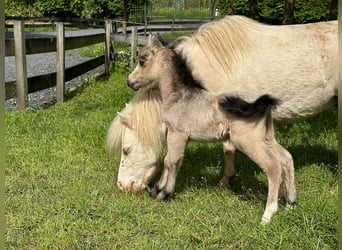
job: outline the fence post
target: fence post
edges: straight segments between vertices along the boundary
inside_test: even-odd
[[[118,24],[117,21],[114,21],[114,24],[113,33],[117,33],[117,28]]]
[[[56,61],[57,65],[56,66],[56,93],[57,103],[61,103],[64,101],[65,83],[65,55],[64,42],[65,38],[64,23],[60,22],[56,22],[56,52],[57,50]]]
[[[131,51],[130,66],[133,67],[135,63],[134,60],[134,56],[136,55],[137,49],[138,38],[137,33],[137,28],[136,26],[132,26],[132,31],[131,36],[132,34],[131,45]]]
[[[147,30],[147,19],[148,21],[147,16],[147,3],[145,3],[144,6],[144,36],[146,36]]]
[[[111,63],[110,56],[111,50],[115,50],[114,49],[111,42],[112,20],[106,20],[105,23],[105,72],[106,76],[109,76],[110,72],[110,61]]]
[[[16,77],[17,99],[17,109],[22,112],[28,105],[28,86],[27,73],[26,50],[26,45],[24,29],[24,21],[13,21],[14,35],[15,51],[16,73]]]
[[[122,22],[122,34],[125,35],[126,35],[127,31],[127,24],[125,20]]]

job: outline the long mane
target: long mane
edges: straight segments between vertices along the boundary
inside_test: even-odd
[[[154,88],[143,88],[138,91],[132,99],[120,113],[114,119],[107,133],[107,146],[110,151],[120,152],[122,146],[122,142],[126,129],[130,128],[135,132],[138,139],[142,146],[150,149],[154,152],[158,152],[162,153],[162,151],[165,135],[161,135],[161,124],[162,124],[160,112],[161,104],[161,98],[160,91]]]
[[[262,26],[262,25],[255,21],[242,16],[226,16],[224,18],[204,24],[199,29],[193,36],[186,39],[177,46],[176,50],[180,51],[185,54],[185,58],[192,51],[194,47],[200,48],[201,51],[206,57],[214,69],[221,68],[224,72],[231,73],[234,67],[244,55],[246,55],[251,48],[251,40],[248,36],[249,31],[257,29]]]

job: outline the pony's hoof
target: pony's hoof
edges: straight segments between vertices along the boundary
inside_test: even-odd
[[[168,200],[173,194],[174,193],[169,193],[162,189],[159,189],[159,188],[155,186],[149,194],[149,195],[151,198],[159,200],[164,201]]]
[[[286,205],[285,210],[287,210],[287,211],[295,209],[295,208],[297,204],[297,202],[295,201],[293,202],[288,202]]]
[[[264,217],[262,217],[260,224],[262,225],[266,225],[270,223],[271,219]]]
[[[229,187],[229,183],[224,182],[220,181],[217,183],[217,187],[220,188],[225,188]]]
[[[230,181],[231,183],[231,180],[235,178],[235,174],[234,176],[223,176],[219,182],[218,181],[217,187],[220,188],[231,188]]]
[[[149,196],[154,199],[156,199],[158,194],[160,191],[155,185],[152,190],[149,192]]]

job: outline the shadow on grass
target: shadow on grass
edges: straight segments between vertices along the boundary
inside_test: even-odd
[[[310,165],[320,165],[324,164],[333,174],[337,174],[338,163],[338,154],[336,150],[331,150],[319,145],[311,146],[298,146],[289,147],[288,150],[291,153],[294,160],[295,169],[298,170],[305,166]]]
[[[176,187],[176,193],[182,193],[186,189],[191,188],[198,189],[205,188],[218,188],[217,185],[223,173],[223,153],[221,144],[201,144],[199,143],[187,148],[183,162],[182,167],[177,176]],[[258,166],[247,157],[238,151],[236,154],[236,166],[237,176],[230,182],[230,187],[222,188],[222,191],[232,192],[240,197],[241,200],[247,201],[251,200],[266,201],[268,190],[267,183],[266,183],[258,178],[258,174],[263,172]],[[152,183],[156,183],[161,175],[162,168]]]

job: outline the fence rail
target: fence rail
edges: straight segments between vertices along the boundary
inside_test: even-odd
[[[43,35],[45,37],[33,37],[25,39],[26,49],[26,55],[30,54],[43,53],[52,52],[56,51],[56,36]],[[84,35],[69,37],[65,37],[65,50],[69,50],[79,48],[90,45],[98,43],[104,42],[105,36],[104,32],[100,34]],[[5,56],[15,56],[15,43],[14,39],[7,39],[5,42]]]
[[[27,27],[35,27],[33,28],[42,27],[50,27],[54,30],[56,26],[55,25],[56,22],[63,22],[65,27],[86,28],[100,28],[104,27],[105,23],[105,19],[99,19],[93,18],[89,19],[83,18],[56,17],[55,18],[49,17],[12,17],[8,16],[4,19],[6,19],[5,24],[5,29],[9,29],[13,27],[13,22],[16,21],[23,21],[26,28]]]

